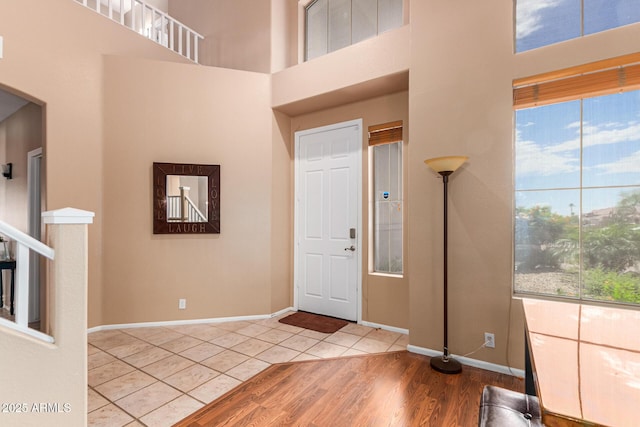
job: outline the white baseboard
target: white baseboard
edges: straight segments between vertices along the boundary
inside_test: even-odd
[[[271,314],[258,315],[240,316],[199,319],[181,320],[169,321],[147,322],[120,324],[104,325],[90,328],[86,331],[89,333],[105,330],[135,328],[146,327],[169,326],[208,323],[219,323],[235,321],[248,321],[269,319],[293,310],[294,309],[290,307]]]
[[[105,330],[135,328],[146,327],[169,326],[209,323],[219,323],[235,321],[248,321],[269,319],[293,311],[297,311],[292,307],[288,307],[271,314],[240,316],[213,318],[169,321],[147,322],[120,324],[104,325],[90,328],[86,331],[89,333]],[[513,368],[484,361],[460,356],[452,355],[461,363],[465,365],[518,377],[523,379],[525,374],[524,370]],[[409,331],[406,329],[365,321],[360,321],[361,325],[390,331],[408,335]],[[426,348],[412,345],[408,345],[406,349],[410,352],[432,357],[442,355],[441,351]]]
[[[400,333],[406,335],[409,333],[408,329],[399,328],[391,326],[376,323],[365,321],[361,321],[360,323],[361,325],[389,331],[394,332]]]
[[[499,373],[510,375],[520,378],[524,378],[525,374],[524,370],[513,368],[484,361],[455,355],[450,355],[453,357],[461,363],[461,364]],[[442,351],[439,351],[421,347],[412,345],[407,345],[407,351],[432,357],[442,355]]]
[[[291,312],[298,311],[293,308],[294,307],[289,307],[284,309],[283,309],[270,315],[271,318],[284,314],[288,312]]]
[[[272,318],[279,316],[288,312],[293,312],[297,311],[294,307],[289,307],[271,314],[227,317],[183,320],[168,321],[146,322],[119,324],[103,325],[89,328],[87,332],[90,333],[105,330],[134,328],[147,327],[170,326],[207,323],[218,323],[234,321],[247,321],[260,320]],[[408,329],[400,328],[392,326],[365,321],[361,321],[359,324],[370,327],[408,335]]]
[[[171,326],[208,323],[219,323],[235,321],[248,321],[261,320],[273,318],[288,312],[297,311],[292,307],[288,307],[271,314],[240,316],[213,318],[150,322],[104,325],[90,328],[86,331],[89,333],[105,330],[165,326]],[[475,359],[453,355],[452,356],[462,364],[496,372],[523,378],[525,374],[524,370],[512,368]],[[408,335],[409,331],[406,329],[365,321],[360,321],[361,325],[390,331]],[[432,357],[442,355],[441,351],[434,350],[412,345],[407,345],[407,351]]]

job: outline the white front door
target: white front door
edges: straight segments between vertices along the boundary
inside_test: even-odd
[[[362,120],[357,120],[295,133],[296,153],[296,204],[295,288],[294,292],[298,309],[354,321],[358,319],[358,300],[360,281],[360,226],[361,186]]]

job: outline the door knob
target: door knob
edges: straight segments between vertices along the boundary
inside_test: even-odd
[[[344,249],[346,251],[352,251],[352,252],[356,250],[355,246],[351,245],[351,246]]]

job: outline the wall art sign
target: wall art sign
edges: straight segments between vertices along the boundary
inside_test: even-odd
[[[185,164],[175,163],[159,163],[153,162],[153,234],[197,234],[220,233],[220,165]]]

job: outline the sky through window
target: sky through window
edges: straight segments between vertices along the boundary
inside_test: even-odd
[[[640,22],[640,0],[516,0],[516,52],[521,52],[591,34],[634,23]]]

